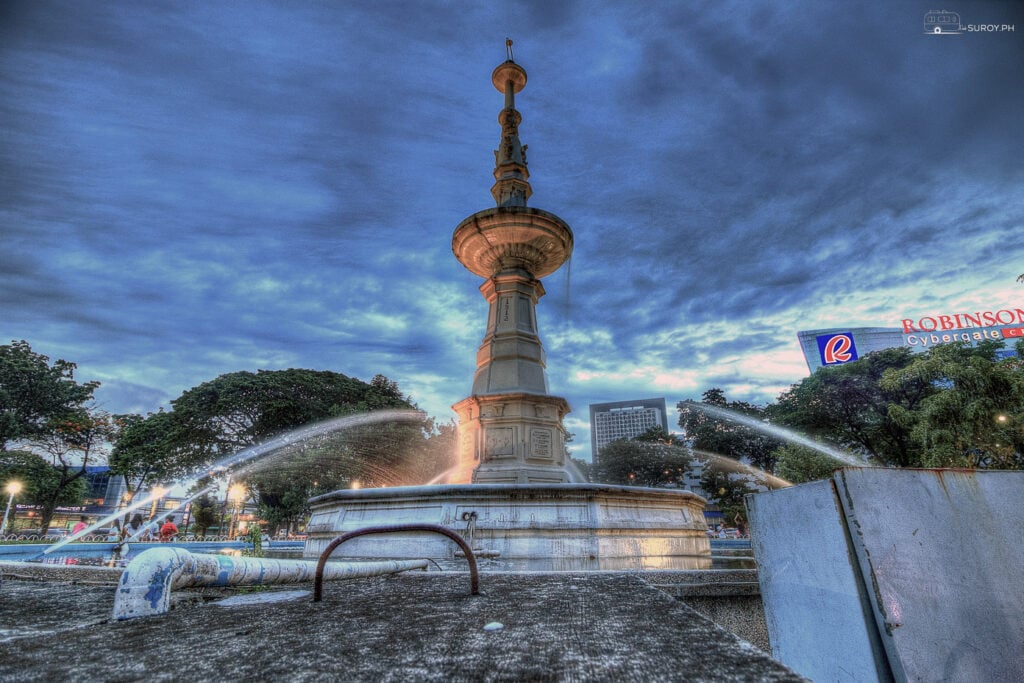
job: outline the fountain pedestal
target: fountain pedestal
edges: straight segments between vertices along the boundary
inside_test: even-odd
[[[365,527],[417,522],[439,524],[460,533],[489,568],[513,570],[654,569],[709,569],[711,562],[703,514],[704,500],[691,492],[594,484],[505,485],[472,484],[336,491],[311,500],[312,511],[304,557],[315,558],[336,536]],[[456,546],[442,537],[411,532],[353,539],[335,551],[338,557],[371,559],[428,557],[455,559]]]
[[[571,481],[564,462],[564,435],[561,420],[568,411],[568,403],[559,397],[517,393],[492,396],[480,395],[468,397],[453,407],[459,418],[460,462],[471,465],[478,462],[472,473],[473,483],[562,483]]]

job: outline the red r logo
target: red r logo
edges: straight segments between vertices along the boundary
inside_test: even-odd
[[[851,340],[848,336],[842,335],[838,335],[828,340],[823,350],[824,359],[826,364],[835,363],[844,363],[850,361],[852,357],[850,351],[852,344]]]

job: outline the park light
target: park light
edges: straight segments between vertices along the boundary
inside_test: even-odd
[[[238,506],[245,499],[247,492],[245,485],[235,483],[229,488],[228,495],[235,505]]]
[[[151,495],[152,505],[151,503],[150,518],[154,517],[156,513],[158,501],[168,493],[169,490],[159,485],[155,485],[150,491]]]
[[[233,502],[233,506],[231,520],[228,537],[231,539],[237,535],[238,527],[238,516],[241,505],[247,496],[247,490],[244,485],[237,483],[230,486],[228,490],[228,497]]]
[[[22,491],[22,483],[16,480],[12,480],[7,482],[4,490],[9,493],[9,498],[6,507],[2,522],[0,525],[0,534],[4,533],[7,525],[9,514],[15,496]]]

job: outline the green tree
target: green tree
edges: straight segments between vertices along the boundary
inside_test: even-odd
[[[152,441],[142,439],[142,445],[153,443],[158,453],[171,455],[171,460],[197,471],[275,437],[322,420],[367,414],[386,409],[415,409],[414,405],[403,396],[394,382],[379,374],[368,384],[335,372],[291,369],[280,371],[237,372],[224,375],[187,391],[174,401],[167,424],[159,425]],[[364,487],[423,482],[452,465],[454,427],[437,427],[432,420],[422,415],[398,421],[370,422],[284,444],[273,453],[255,460],[232,477],[247,484],[267,519],[274,524],[291,523],[306,511],[306,500],[317,493],[345,487],[358,480]]]
[[[46,459],[35,453],[24,451],[0,451],[0,487],[10,481],[18,481],[23,485],[23,489],[16,497],[17,502],[40,507],[51,502],[55,505],[80,505],[86,493],[87,487],[84,479],[80,478],[62,486],[60,474]]]
[[[276,435],[319,420],[385,408],[411,408],[410,404],[396,394],[396,389],[384,377],[375,378],[377,387],[335,372],[291,369],[280,371],[237,372],[226,374],[187,391],[172,402],[173,411],[181,427],[180,434],[197,458],[212,462]]]
[[[745,527],[747,519],[744,496],[769,488],[766,480],[749,471],[738,471],[724,458],[712,458],[703,470],[701,478],[701,487],[707,494],[709,503],[714,504],[722,512],[725,523]]]
[[[880,385],[885,391],[896,392],[924,383],[937,388],[922,399],[913,412],[899,405],[890,406],[889,415],[909,432],[921,454],[921,464],[930,467],[954,467],[1024,469],[1024,374],[1019,359],[999,360],[997,353],[1005,344],[1001,341],[988,340],[973,347],[958,343],[938,345],[917,356],[905,366],[888,370],[881,378]],[[1018,343],[1018,353],[1024,350],[1024,344]]]
[[[211,526],[219,525],[221,516],[221,506],[214,495],[210,492],[205,492],[192,500],[190,507],[190,522],[192,526],[192,535],[197,536],[206,536]],[[193,495],[197,492],[208,488],[212,482],[209,476],[199,479],[188,494]]]
[[[655,426],[642,433],[633,437],[632,440],[641,442],[658,443],[673,443],[673,437],[663,427]]]
[[[926,377],[908,377],[902,382],[881,383],[887,371],[898,371],[912,364],[914,354],[906,347],[873,352],[854,362],[822,368],[784,392],[766,412],[773,422],[795,428],[832,446],[861,454],[879,464],[906,467],[923,465],[923,449],[919,441],[912,436],[913,416],[928,397],[942,390]]]
[[[56,506],[71,499],[81,490],[86,467],[101,457],[112,431],[110,416],[87,407],[99,382],[78,383],[74,378],[75,364],[64,360],[56,360],[51,365],[49,357],[34,352],[25,340],[0,346],[0,452],[6,451],[11,443],[17,443],[20,447],[44,452],[49,455],[57,476],[50,487],[35,500],[40,510],[42,532],[46,534]]]
[[[686,474],[692,466],[690,452],[684,445],[664,442],[633,440],[617,440],[606,445],[602,448],[597,460],[591,467],[591,480],[602,483],[650,487],[683,486]]]
[[[80,413],[91,399],[98,382],[79,384],[74,379],[75,364],[64,360],[55,360],[51,366],[49,357],[33,352],[28,342],[23,340],[0,346],[0,451],[7,450],[9,443],[45,437],[53,428],[54,424],[66,415]]]
[[[721,389],[713,388],[704,392],[700,403],[690,400],[680,402],[676,405],[680,415],[679,424],[683,429],[687,440],[694,449],[727,457],[739,461],[744,461],[767,472],[773,471],[775,463],[773,452],[784,442],[758,429],[744,424],[742,420],[752,420],[756,423],[767,421],[768,413],[766,408],[740,401],[728,401]]]
[[[797,484],[826,478],[830,477],[834,470],[843,464],[816,450],[795,444],[786,444],[775,451],[775,456],[777,461],[775,475],[793,484]]]
[[[47,495],[39,499],[41,533],[46,534],[57,506],[69,498],[78,487],[83,487],[88,466],[103,460],[110,442],[116,436],[117,428],[110,415],[98,411],[90,412],[84,408],[48,420],[45,431],[27,440],[28,444],[48,454],[57,477],[54,485]]]
[[[115,415],[115,423],[120,427],[109,461],[111,472],[124,477],[129,498],[133,498],[138,491],[150,488],[159,483],[178,480],[195,471],[205,463],[203,454],[198,454],[187,446],[188,437],[175,414],[161,410],[144,418],[138,415]]]

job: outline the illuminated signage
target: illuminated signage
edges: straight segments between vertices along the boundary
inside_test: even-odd
[[[1016,308],[1014,310],[1004,309],[997,311],[983,311],[972,313],[958,313],[950,315],[926,316],[917,320],[909,319],[901,320],[904,334],[958,330],[968,328],[980,328],[1004,326],[1016,323],[1024,324],[1024,309]]]
[[[958,313],[946,315],[925,316],[918,319],[901,319],[902,330],[907,345],[924,347],[953,342],[961,342],[974,343],[990,339],[995,340],[1006,338],[1024,338],[1024,327],[1012,327],[1016,324],[1024,325],[1024,309],[1016,308],[993,311],[978,311],[971,313]]]
[[[822,365],[833,365],[847,363],[857,360],[858,356],[852,333],[845,332],[822,335],[816,337],[820,357]]]

